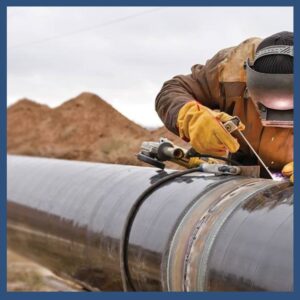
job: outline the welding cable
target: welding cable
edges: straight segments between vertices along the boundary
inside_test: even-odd
[[[211,158],[225,161],[233,165],[240,166],[241,166],[241,164],[231,158],[231,155],[230,155],[227,157],[217,156],[209,154],[202,154],[197,152],[192,148],[188,150],[187,154],[187,158],[193,157],[206,158]]]
[[[201,171],[199,167],[194,168],[181,171],[177,171],[168,175],[157,181],[148,187],[136,200],[133,204],[126,218],[121,237],[120,242],[120,253],[119,251],[120,259],[120,266],[122,282],[124,291],[135,291],[135,290],[129,270],[128,261],[128,246],[129,238],[132,226],[135,218],[139,209],[144,202],[150,194],[163,184],[171,180],[187,174]]]

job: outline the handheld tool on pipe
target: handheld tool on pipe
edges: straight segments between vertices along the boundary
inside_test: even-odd
[[[159,142],[143,142],[141,147],[141,151],[137,154],[138,159],[151,165],[161,169],[165,168],[164,161],[170,161],[187,168],[191,168],[189,162],[192,158],[201,156],[192,149],[188,150],[175,145],[172,142],[165,138],[161,138]],[[200,157],[199,162],[199,170],[208,173],[212,173],[216,175],[221,175],[225,174],[232,175],[239,175],[241,172],[241,168],[238,166],[232,166],[227,164],[213,163],[209,163],[209,159]]]
[[[231,165],[232,161],[230,155],[228,158],[218,157],[217,159],[226,161],[228,163],[217,163],[211,160],[212,156],[200,154],[192,148],[188,150],[173,144],[173,143],[166,138],[160,138],[159,142],[143,142],[140,151],[137,155],[138,159],[153,166],[161,169],[165,169],[165,161],[170,161],[186,168],[191,168],[190,159],[199,158],[198,163],[199,170],[208,173],[212,173],[216,175],[241,175],[253,177],[260,177],[260,166],[237,166]],[[268,178],[273,179],[272,174],[259,156],[245,137],[238,128],[240,121],[239,117],[234,117],[223,124],[224,127],[229,133],[237,135],[245,142],[256,156],[261,165],[265,170]],[[194,163],[192,167],[196,167]]]

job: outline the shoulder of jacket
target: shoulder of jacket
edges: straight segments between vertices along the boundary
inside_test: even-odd
[[[255,54],[256,49],[259,44],[262,40],[261,38],[249,38],[237,46],[225,49],[226,52],[223,59],[218,64],[218,72],[219,82],[246,82],[246,73],[244,69],[244,63],[248,58],[253,59]]]

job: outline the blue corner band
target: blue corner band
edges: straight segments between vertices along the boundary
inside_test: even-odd
[[[275,293],[269,292],[235,293],[231,292],[221,293],[161,293],[149,292],[127,293],[115,292],[93,293],[80,292],[76,293],[66,292],[49,293],[35,292],[7,292],[6,289],[6,147],[6,109],[7,87],[7,77],[6,20],[6,8],[9,6],[294,6],[295,36],[295,53],[300,53],[298,49],[299,39],[299,17],[298,19],[299,5],[296,1],[278,1],[254,0],[236,1],[206,0],[202,1],[190,0],[139,1],[127,0],[103,0],[101,1],[93,0],[7,0],[0,0],[0,20],[1,24],[0,29],[1,36],[0,49],[0,56],[1,60],[0,65],[1,70],[0,91],[1,95],[0,108],[0,149],[1,153],[0,158],[0,193],[1,197],[0,206],[0,228],[1,240],[0,245],[1,249],[0,272],[0,299],[27,299],[33,300],[80,299],[84,300],[89,299],[112,299],[116,298],[123,299],[151,299],[156,298],[173,299],[220,299],[224,300],[243,299],[300,299],[299,286],[300,286],[298,272],[299,274],[299,224],[300,220],[299,205],[297,195],[299,195],[298,172],[298,158],[297,154],[299,150],[298,136],[300,115],[299,114],[299,84],[295,84],[295,94],[294,98],[295,116],[294,124],[295,128],[294,150],[296,154],[294,157],[295,167],[295,191],[296,195],[295,200],[295,229],[294,234],[295,248],[294,252],[295,274],[295,281],[294,286],[296,290],[292,293]],[[300,82],[299,77],[299,59],[297,54],[294,59],[295,73],[295,82]]]

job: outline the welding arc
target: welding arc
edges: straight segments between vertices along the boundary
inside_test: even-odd
[[[112,291],[132,290],[141,291],[293,291],[293,187],[286,181],[278,181],[242,176],[220,176],[199,172],[183,176],[197,169],[181,172],[177,170],[160,171],[155,168],[94,163],[8,155],[7,176],[7,243],[10,248],[44,266],[59,276],[70,279],[91,290]]]

